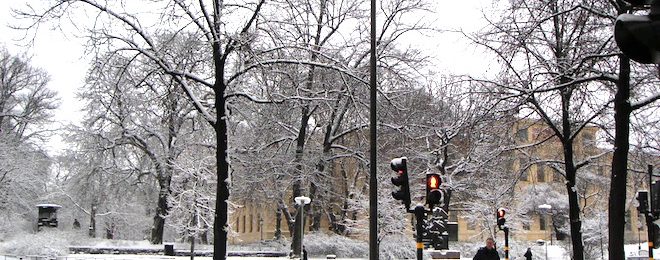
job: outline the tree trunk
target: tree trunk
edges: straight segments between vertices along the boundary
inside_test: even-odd
[[[306,136],[306,132],[310,116],[310,111],[308,104],[303,104],[301,111],[301,116],[300,127],[297,138],[297,142],[295,154],[295,172],[293,188],[293,196],[292,200],[297,197],[302,195],[302,190],[303,164],[302,160],[304,155],[304,151]],[[296,253],[301,251],[299,247],[300,246],[301,230],[298,217],[296,217],[294,225],[294,230],[289,229],[292,236],[291,250],[294,252],[293,257],[299,257]],[[298,207],[296,207],[296,212],[295,216],[299,216],[298,212]]]
[[[311,216],[311,221],[309,229],[311,231],[320,231],[320,223],[322,215],[321,197],[318,193],[318,187],[313,180],[310,184],[310,199],[315,203],[311,203],[309,211]]]
[[[584,259],[584,248],[583,244],[581,228],[580,211],[578,200],[578,195],[575,189],[575,181],[573,176],[573,180],[568,180],[566,183],[567,192],[569,201],[569,214],[570,226],[571,240],[573,251],[573,260],[580,260]],[[575,171],[572,175],[575,176]]]
[[[216,81],[214,87],[216,114],[216,123],[214,126],[216,134],[217,149],[216,154],[217,176],[216,198],[214,226],[214,253],[214,260],[222,259],[226,259],[227,252],[226,251],[228,228],[227,219],[228,221],[228,211],[229,187],[230,182],[229,175],[229,166],[227,154],[227,150],[228,146],[227,139],[226,111],[224,94],[226,87],[224,83],[224,77],[221,64],[217,64],[222,61],[216,60]],[[220,47],[219,43],[214,43],[214,53],[219,51]],[[213,58],[216,59],[216,54]]]
[[[562,141],[566,178],[566,184],[567,194],[569,201],[569,216],[571,239],[574,260],[584,260],[584,248],[581,229],[580,209],[579,200],[576,187],[576,176],[577,170],[574,161],[574,154],[572,134],[570,116],[570,103],[572,94],[572,90],[570,87],[562,90],[561,94],[562,110],[562,132],[561,143]],[[570,81],[571,80],[563,76],[560,80],[562,84]]]
[[[205,229],[200,235],[200,243],[205,245],[209,244],[208,239],[208,225],[204,224],[204,229]]]
[[[276,224],[274,236],[276,240],[280,240],[282,237],[281,227],[282,217],[282,212],[280,208],[278,206],[278,208],[276,211]]]
[[[116,227],[114,223],[108,224],[106,222],[106,239],[114,239],[114,237],[115,227]]]
[[[159,181],[159,195],[156,212],[152,228],[151,235],[151,244],[162,244],[164,231],[165,218],[168,214],[170,208],[168,204],[169,194],[170,196],[171,172],[169,166],[165,166],[170,173],[165,173],[160,176]]]
[[[90,216],[90,222],[89,229],[88,233],[89,237],[94,238],[96,237],[96,218],[95,220],[96,215],[97,207],[95,203],[92,203],[91,207]]]
[[[611,185],[609,197],[608,225],[609,239],[608,251],[609,255],[609,259],[624,259],[624,240],[625,218],[626,191],[629,144],[629,133],[630,129],[629,125],[632,108],[629,102],[630,94],[630,60],[623,55],[619,55],[619,78],[614,103],[615,132],[614,149],[612,160]]]

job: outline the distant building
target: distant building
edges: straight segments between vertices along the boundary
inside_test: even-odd
[[[562,169],[563,154],[560,144],[549,128],[540,121],[521,119],[512,125],[510,134],[516,145],[527,147],[510,152],[508,160],[504,160],[506,174],[519,179],[512,192],[518,195],[525,193],[540,192],[536,196],[528,194],[534,201],[522,201],[514,202],[507,223],[511,228],[514,239],[530,241],[544,240],[569,239],[570,231],[568,224],[568,202],[566,198],[564,208],[553,208],[551,212],[545,212],[537,207],[544,203],[552,204],[553,199],[563,200],[552,195],[565,196],[566,190],[563,177],[556,169]],[[592,215],[600,211],[602,218],[602,232],[607,234],[607,207],[608,203],[611,157],[609,149],[598,147],[597,138],[599,128],[588,124],[575,139],[574,151],[576,156],[576,161],[592,158],[589,164],[578,171],[578,177],[583,179],[576,187],[581,194],[588,194],[579,198],[582,220],[585,221],[584,212]],[[290,237],[289,230],[285,214],[278,210],[278,203],[274,200],[271,204],[258,205],[248,202],[235,209],[229,218],[232,231],[229,239],[230,243],[245,243],[272,239],[277,236]],[[470,220],[469,216],[474,214],[465,208],[452,207],[449,213],[449,221],[458,223],[457,240],[462,241],[480,241],[492,235],[491,231],[495,228],[495,207],[487,223]],[[367,212],[351,212],[345,201],[337,201],[328,206],[328,210],[319,220],[320,231],[341,233],[343,227],[331,224],[328,219],[339,216],[331,212],[338,212],[357,222],[362,221],[366,229]],[[332,172],[341,179],[349,179],[365,172],[354,159],[346,158],[333,161]],[[642,219],[641,225],[635,208],[628,204],[626,231],[626,241],[636,242],[638,235],[645,236],[646,230]],[[644,183],[639,183],[639,175],[630,174],[628,201],[633,199],[638,189],[647,189]],[[336,182],[332,192],[340,192],[346,196],[356,196],[349,188],[350,182]],[[305,230],[309,232],[312,222],[308,214]],[[346,235],[367,239],[366,236],[345,232]],[[353,181],[360,183],[366,179],[356,177]],[[412,233],[412,225],[408,225],[408,232]],[[452,198],[452,205],[456,204],[456,199]],[[523,208],[526,212],[514,212]],[[405,214],[405,218],[411,218],[410,214]],[[535,205],[514,205],[524,203]],[[296,209],[290,209],[292,215]],[[583,229],[588,226],[583,222]],[[653,160],[659,161],[656,155]]]
[[[519,120],[512,129],[515,140],[519,146],[529,145],[529,147],[512,152],[512,161],[508,167],[512,173],[520,173],[514,191],[518,197],[532,196],[532,201],[514,201],[513,209],[526,209],[528,212],[511,212],[511,217],[507,217],[507,223],[512,229],[511,235],[516,239],[530,241],[545,240],[570,239],[570,229],[568,221],[568,203],[564,178],[556,168],[563,169],[563,152],[558,139],[552,135],[552,131],[542,122],[531,120]],[[581,196],[579,197],[583,234],[587,234],[586,228],[590,225],[599,227],[606,237],[607,231],[607,216],[611,167],[611,154],[609,149],[598,147],[596,140],[599,128],[588,124],[575,139],[574,151],[577,163],[592,158],[589,164],[578,170],[576,188]],[[647,189],[647,184],[639,181],[639,174],[629,173],[629,186],[626,219],[626,242],[637,242],[638,236],[645,237],[646,231],[644,220],[640,218],[631,202],[639,189]],[[458,209],[450,213],[450,219],[459,222],[459,241],[475,241],[490,236],[490,232],[477,222],[465,218],[472,213]],[[554,208],[549,212],[539,209],[539,205],[564,200],[565,208]],[[488,228],[495,228],[495,209],[493,209],[492,224]],[[594,216],[591,224],[585,223],[588,216]],[[565,196],[562,198],[551,197],[554,195]],[[519,205],[523,203],[529,203],[534,205]]]

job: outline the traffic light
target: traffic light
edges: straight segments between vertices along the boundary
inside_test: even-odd
[[[449,237],[448,226],[447,222],[448,218],[447,212],[446,212],[441,208],[433,208],[432,211],[432,217],[430,221],[430,226],[429,230],[431,234],[431,243],[436,250],[440,250],[449,249],[448,246]]]
[[[660,227],[657,223],[653,222],[648,226],[652,226],[653,230],[653,247],[656,249],[660,248]]]
[[[400,187],[400,189],[392,192],[393,199],[400,200],[405,204],[406,210],[409,210],[411,202],[408,176],[407,167],[407,157],[402,157],[400,158],[396,158],[391,161],[391,169],[397,173],[397,176],[391,178],[392,183],[396,186]]]
[[[640,214],[645,214],[649,212],[648,197],[648,192],[646,191],[638,191],[637,194],[636,198],[638,205],[637,204],[637,209]]]
[[[439,174],[431,173],[426,174],[426,200],[429,207],[432,210],[434,206],[442,203],[443,197],[442,191],[440,189],[441,182],[441,178]]]
[[[650,203],[650,207],[649,211],[655,216],[658,216],[660,213],[660,182],[655,181],[651,184]]]
[[[499,208],[496,213],[497,221],[497,225],[499,229],[503,229],[504,224],[505,226],[506,221],[505,217],[506,211],[504,208]]]
[[[649,64],[653,63],[660,64],[660,20],[657,15],[660,15],[660,1],[655,0],[650,4],[651,12],[647,15],[620,14],[615,23],[615,33],[614,31],[615,40],[620,49],[627,57],[640,63]],[[638,0],[625,0],[634,7],[649,5],[648,1]]]

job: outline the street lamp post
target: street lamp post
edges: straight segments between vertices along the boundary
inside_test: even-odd
[[[539,205],[538,208],[541,212],[543,212],[547,215],[549,215],[551,211],[552,207],[551,205],[547,204],[541,204],[543,205]],[[547,241],[543,244],[545,244],[545,259],[547,260],[548,258],[548,252],[547,245]],[[545,233],[546,238],[548,235],[547,228],[548,230],[547,224],[546,222]],[[552,241],[552,239],[550,236],[550,240]]]
[[[297,252],[301,259],[303,258],[303,248],[304,226],[304,205],[310,204],[311,200],[309,197],[301,196],[299,197],[294,198],[295,203],[299,206],[299,209],[300,215],[298,216],[300,221],[300,246],[299,248],[300,252]],[[298,219],[295,221],[298,222]]]

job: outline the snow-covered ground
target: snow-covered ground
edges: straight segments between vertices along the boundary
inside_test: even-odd
[[[62,256],[55,258],[58,260],[127,260],[131,259],[142,260],[189,260],[191,257],[175,257],[161,256],[139,255],[126,255],[94,254],[95,255],[87,254],[76,254],[74,255]],[[285,257],[229,257],[227,259],[255,260],[283,259],[289,259]],[[30,257],[6,256],[0,256],[0,260],[12,260],[27,259]],[[204,260],[212,260],[212,257],[196,257],[193,259]],[[356,260],[360,258],[337,258],[337,260]],[[311,259],[327,259],[325,258],[308,258]]]
[[[125,254],[121,255],[103,254],[72,254],[68,253],[69,246],[104,248],[145,248],[162,249],[163,245],[152,245],[147,241],[110,240],[102,239],[90,239],[83,235],[64,232],[41,232],[37,234],[20,234],[9,240],[3,240],[8,237],[0,238],[0,260],[19,259],[35,259],[36,255],[44,256],[49,255],[58,259],[91,259],[96,260],[107,259],[111,260],[128,259],[164,259],[179,260],[188,259],[191,257],[172,257],[160,255],[131,255]],[[311,259],[325,259],[324,255],[332,253],[344,257],[338,259],[366,259],[359,257],[367,256],[368,243],[330,236],[310,235],[309,238],[314,238],[306,242],[307,248],[317,252]],[[229,251],[256,251],[260,252],[267,251],[286,252],[288,248],[288,241],[278,243],[268,243],[238,246],[234,245],[230,246]],[[542,245],[531,244],[519,242],[512,244],[511,260],[524,259],[522,255],[528,246],[530,245],[535,259],[545,259],[546,247]],[[548,259],[555,260],[571,259],[567,251],[568,245],[558,245],[548,245],[547,250]],[[462,259],[471,259],[476,249],[483,245],[477,241],[473,243],[454,244],[454,249],[462,251]],[[647,256],[647,246],[645,242],[640,245],[630,244],[625,246],[626,257]],[[382,252],[394,249],[414,250],[412,245],[401,243],[391,243],[380,246]],[[286,259],[288,258],[262,257],[229,257],[229,259]],[[196,249],[202,251],[210,251],[213,247],[206,245],[197,245]],[[176,243],[175,250],[184,250],[189,249],[189,245]],[[405,257],[396,257],[389,255],[380,258],[387,259],[395,259],[410,258],[408,253]],[[654,256],[660,256],[660,250],[654,250]],[[197,259],[210,260],[210,257],[194,257]],[[607,257],[606,250],[603,255]]]
[[[556,245],[547,245],[547,260],[568,260],[571,258],[567,254],[565,249],[563,247]],[[533,259],[546,259],[545,254],[546,246],[532,246]],[[472,260],[472,254],[465,254],[463,251],[461,260]],[[510,255],[510,259],[513,260],[526,259],[521,255],[514,255]],[[504,260],[504,255],[500,253],[500,258]]]
[[[637,256],[642,257],[648,257],[648,246],[646,242],[639,244],[633,244],[625,245],[624,248],[626,256],[627,257],[633,257]],[[655,258],[659,258],[657,257],[660,256],[660,249],[654,249],[653,252]]]
[[[71,254],[66,256],[60,256],[55,259],[60,260],[126,260],[130,259],[145,260],[187,260],[191,257],[176,257],[157,255],[123,255],[101,254]],[[566,251],[563,247],[555,245],[548,245],[547,250],[548,255],[547,259],[554,260],[565,260],[570,259]],[[641,246],[642,251],[640,255],[637,244],[625,245],[626,257],[637,256],[647,256],[646,245],[644,242]],[[534,259],[546,259],[545,254],[545,246],[533,246]],[[228,257],[228,259],[255,260],[282,259],[289,259],[285,257]],[[0,255],[0,260],[34,259],[27,256],[6,256]],[[195,259],[202,260],[212,260],[212,257],[195,257]],[[521,256],[510,256],[510,260],[525,259]],[[462,260],[468,260],[472,259],[471,255],[467,255],[463,254]],[[338,258],[338,260],[351,260],[360,259],[362,258]],[[654,250],[654,255],[660,255],[660,250]],[[312,257],[309,259],[327,259],[322,257]]]

